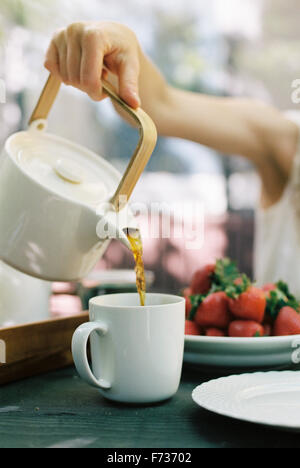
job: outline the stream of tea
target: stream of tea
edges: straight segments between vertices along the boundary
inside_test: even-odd
[[[143,248],[141,236],[139,229],[132,229],[128,228],[124,230],[129,241],[134,258],[136,266],[135,265],[136,278],[136,282],[137,290],[139,294],[141,307],[145,305],[146,291],[146,284],[144,267],[143,258]]]

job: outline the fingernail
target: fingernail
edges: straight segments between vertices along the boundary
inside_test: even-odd
[[[132,93],[132,94],[135,100],[137,101],[139,107],[140,105],[141,107],[141,101],[139,95],[135,92]]]

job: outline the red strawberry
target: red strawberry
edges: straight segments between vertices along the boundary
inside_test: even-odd
[[[270,293],[271,291],[275,291],[277,288],[277,286],[273,283],[267,283],[261,287],[262,291],[266,292],[265,293],[266,298],[269,299],[270,297]]]
[[[192,291],[191,288],[187,287],[184,289],[183,288],[182,295],[185,297],[192,295]]]
[[[268,283],[264,285],[261,288],[263,291],[268,292],[276,289],[278,287],[273,283]]]
[[[217,328],[208,328],[206,331],[205,335],[207,336],[216,337],[221,337],[225,336],[225,335],[224,331]]]
[[[191,289],[189,288],[185,288],[183,291],[183,296],[185,297],[186,303],[186,318],[188,318],[190,314],[192,308],[192,304],[190,298],[191,293]]]
[[[283,336],[291,335],[300,334],[300,314],[296,310],[288,306],[284,306],[280,311],[275,321],[274,325],[273,334],[276,336],[280,336],[285,335]]]
[[[200,326],[207,327],[226,328],[230,322],[231,317],[228,308],[228,298],[224,292],[217,292],[211,294],[205,298],[198,308],[195,317],[195,322]]]
[[[187,320],[185,322],[185,335],[201,335],[201,331],[200,327],[193,321]]]
[[[264,336],[271,336],[272,334],[272,327],[270,323],[265,323],[263,324],[264,330]]]
[[[254,321],[238,320],[237,320],[230,323],[228,331],[228,335],[231,337],[247,337],[264,336],[264,329],[262,325]]]
[[[243,279],[241,277],[239,277],[237,278],[232,282],[236,285],[242,285],[243,283]]]
[[[247,290],[239,295],[237,299],[229,299],[229,306],[230,310],[235,317],[247,320],[252,320],[260,323],[263,321],[265,312],[266,304],[266,300],[265,293],[260,289],[251,285]]]
[[[215,270],[215,264],[209,264],[198,270],[194,273],[191,283],[191,288],[192,294],[206,294],[210,290],[212,283],[211,277]]]
[[[188,319],[190,315],[190,313],[192,309],[192,304],[189,296],[187,296],[186,298],[185,296],[186,303],[186,307],[185,312],[187,320]]]

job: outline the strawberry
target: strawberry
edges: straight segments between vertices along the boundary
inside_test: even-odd
[[[243,284],[243,278],[241,277],[236,278],[233,282],[233,284],[238,286]]]
[[[264,336],[264,329],[262,325],[254,321],[238,320],[237,320],[230,323],[228,331],[228,335],[231,337],[253,337],[260,336],[260,337]]]
[[[263,291],[268,292],[276,289],[276,284],[272,283],[268,283],[264,285],[261,288]]]
[[[264,336],[272,336],[272,327],[270,323],[265,323],[263,324],[264,330]]]
[[[191,290],[193,295],[198,294],[207,294],[211,287],[212,283],[212,275],[214,272],[215,268],[215,264],[208,264],[194,273],[191,283]]]
[[[192,305],[190,297],[191,295],[191,289],[189,288],[185,288],[182,293],[186,301],[186,317],[188,320],[192,307]]]
[[[300,314],[296,310],[288,306],[284,306],[279,312],[274,324],[273,334],[276,336],[280,336],[285,335],[283,336],[291,335],[300,334]]]
[[[227,258],[222,259],[218,259],[216,262],[215,270],[212,276],[212,292],[220,291],[224,291],[230,297],[234,297],[239,294],[243,292],[248,288],[251,283],[249,279],[245,274],[241,274],[238,269],[235,263]]]
[[[185,313],[187,320],[189,317],[192,309],[192,305],[191,300],[189,296],[187,296],[185,297],[186,303]]]
[[[270,289],[266,297],[267,302],[266,309],[266,321],[273,323],[277,317],[281,309],[288,306],[292,308],[297,311],[299,310],[299,303],[295,297],[290,292],[287,284],[282,281],[280,281],[275,284],[275,289]]]
[[[185,335],[201,335],[201,331],[200,327],[193,321],[187,320],[185,322]]]
[[[205,333],[206,336],[217,337],[223,337],[225,336],[225,332],[223,330],[216,328],[208,328]]]
[[[264,317],[266,305],[266,300],[265,293],[260,289],[251,285],[246,291],[242,293],[235,299],[229,299],[229,307],[231,312],[235,317],[247,320],[250,320],[262,323]]]
[[[205,298],[202,302],[197,309],[194,320],[200,326],[207,327],[226,328],[230,321],[230,314],[228,308],[228,299],[225,293],[221,291],[222,292],[218,292],[212,293]]]
[[[262,291],[264,291],[266,298],[269,299],[271,295],[271,291],[275,291],[276,289],[276,285],[273,283],[267,283],[261,287]]]
[[[183,288],[182,295],[185,297],[192,295],[192,291],[191,288],[187,287],[184,289]]]

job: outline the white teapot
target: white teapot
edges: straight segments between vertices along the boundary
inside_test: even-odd
[[[26,274],[49,281],[74,281],[85,277],[93,268],[106,249],[112,236],[118,238],[129,247],[128,240],[122,229],[135,225],[133,217],[126,204],[155,147],[157,135],[153,122],[141,109],[133,110],[119,98],[109,83],[103,83],[104,91],[128,113],[138,125],[140,133],[140,140],[123,178],[109,163],[98,155],[77,144],[46,132],[46,119],[57,94],[61,83],[56,77],[50,75],[36,108],[30,120],[30,130],[17,133],[9,137],[5,145],[0,161],[0,259],[16,269]]]

